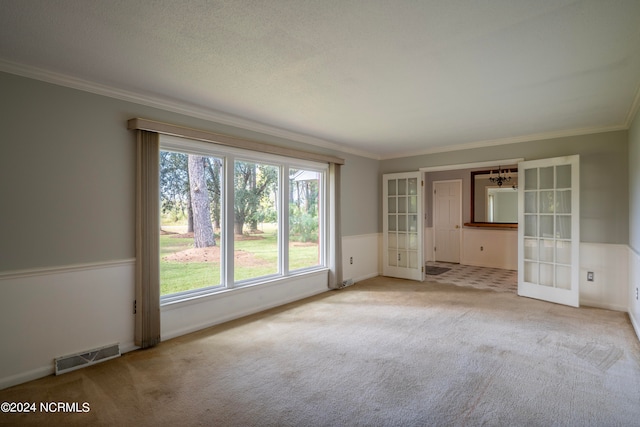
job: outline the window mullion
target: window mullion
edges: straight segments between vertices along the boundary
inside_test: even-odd
[[[225,161],[223,187],[224,188],[223,201],[223,209],[224,215],[223,224],[221,224],[221,229],[223,242],[223,282],[226,288],[230,288],[234,287],[234,218],[234,178],[235,158],[232,156],[226,156]]]
[[[327,194],[327,184],[328,174],[324,173],[320,182],[320,186],[318,196],[318,214],[320,223],[318,225],[319,232],[318,235],[319,237],[318,244],[321,249],[319,261],[320,265],[326,266],[329,258],[329,246],[327,243],[329,240],[329,228],[327,225],[330,212],[329,211],[329,206]]]
[[[281,179],[279,179],[280,191],[279,205],[278,209],[281,214],[279,216],[279,232],[280,236],[279,241],[279,250],[280,268],[281,274],[285,276],[289,274],[289,225],[289,201],[290,197],[289,192],[289,165],[285,165],[280,168]]]

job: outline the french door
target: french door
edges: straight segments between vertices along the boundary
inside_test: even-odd
[[[421,281],[424,281],[423,228],[423,183],[420,172],[411,172],[409,173],[385,174],[383,178],[383,275]]]
[[[519,163],[518,172],[519,183],[518,202],[519,221],[518,232],[519,251],[518,258],[518,294],[524,296],[577,307],[579,303],[579,160],[578,155],[572,156],[523,162]]]

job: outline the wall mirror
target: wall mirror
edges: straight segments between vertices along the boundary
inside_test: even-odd
[[[506,225],[517,224],[518,220],[518,194],[517,190],[518,180],[517,168],[497,168],[492,170],[477,171],[471,172],[471,223],[479,225],[485,224],[490,225]]]

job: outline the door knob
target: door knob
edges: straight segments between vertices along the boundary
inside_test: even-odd
[[[455,228],[458,229],[460,228],[459,225],[456,225]]]

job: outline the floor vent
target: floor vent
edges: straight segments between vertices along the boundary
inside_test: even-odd
[[[55,359],[55,371],[56,375],[65,373],[88,366],[108,360],[118,357],[121,355],[118,343],[84,352],[60,357]]]
[[[340,289],[353,285],[355,283],[353,279],[348,279],[343,281],[340,287]]]

